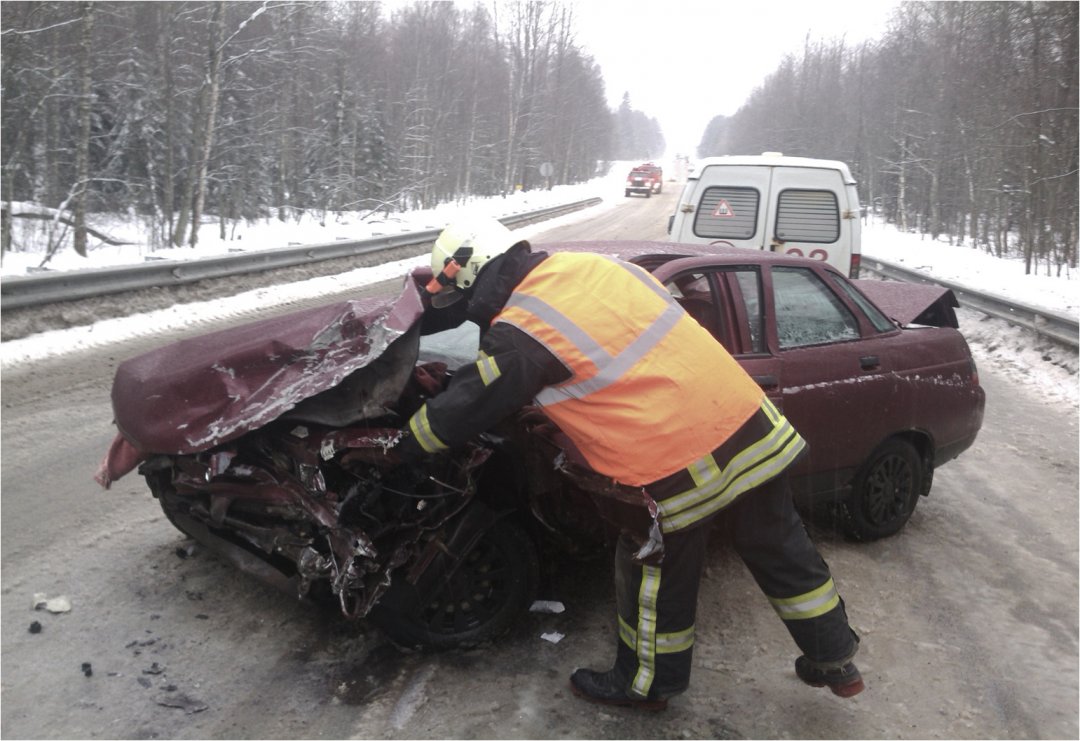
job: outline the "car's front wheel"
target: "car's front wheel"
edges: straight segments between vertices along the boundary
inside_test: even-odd
[[[891,439],[877,448],[860,469],[854,480],[852,492],[842,504],[844,515],[844,529],[848,536],[858,540],[869,541],[893,535],[903,528],[913,512],[925,487],[926,475],[921,457],[913,445],[903,439]]]
[[[371,614],[373,621],[396,642],[410,646],[440,649],[474,645],[493,638],[504,632],[527,607],[537,582],[538,560],[532,539],[519,527],[509,520],[501,519],[490,525],[462,558],[451,575],[441,583],[432,595],[409,594],[414,587],[401,580],[391,590],[405,590],[398,594],[388,593]]]

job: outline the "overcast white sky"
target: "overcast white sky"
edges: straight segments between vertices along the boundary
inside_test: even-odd
[[[799,53],[809,32],[811,40],[842,38],[851,45],[882,36],[893,9],[899,4],[896,0],[740,0],[575,0],[577,43],[593,56],[603,71],[610,108],[617,109],[625,92],[629,92],[632,107],[659,121],[668,145],[667,157],[683,152],[693,156],[707,124],[715,115],[732,115],[787,53]]]

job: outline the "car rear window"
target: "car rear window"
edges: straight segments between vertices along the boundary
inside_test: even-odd
[[[801,268],[775,267],[772,272],[776,324],[779,346],[783,349],[856,339],[860,337],[857,319],[813,270]]]
[[[757,231],[757,218],[760,195],[756,189],[744,187],[714,186],[705,189],[695,215],[693,228],[695,236],[711,238],[736,239],[751,239]]]
[[[777,238],[785,242],[830,243],[837,241],[840,235],[840,218],[838,202],[835,193],[830,191],[789,189],[781,192],[778,199],[776,233]]]

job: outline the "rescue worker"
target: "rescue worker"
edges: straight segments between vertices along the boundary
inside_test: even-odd
[[[431,253],[434,278],[428,288],[436,316],[442,310],[449,326],[466,317],[482,327],[479,360],[458,370],[446,390],[415,412],[396,451],[406,463],[462,444],[527,404],[536,403],[570,437],[593,469],[627,486],[638,487],[655,514],[651,534],[623,531],[616,546],[618,641],[614,666],[608,671],[577,669],[570,678],[573,693],[593,702],[658,710],[689,685],[696,607],[709,525],[722,510],[733,518],[734,546],[803,653],[795,662],[796,675],[805,683],[850,698],[865,687],[853,660],[858,643],[828,568],[810,540],[793,506],[785,472],[807,448],[805,442],[725,349],[681,308],[664,287],[642,268],[599,254],[535,251],[493,218],[450,224],[439,236]]]

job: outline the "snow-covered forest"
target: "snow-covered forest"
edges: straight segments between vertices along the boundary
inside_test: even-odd
[[[1,3],[3,252],[19,248],[11,218],[39,218],[49,223],[46,256],[69,245],[84,255],[99,214],[138,220],[150,249],[197,244],[200,229],[215,229],[221,237],[241,221],[424,209],[481,197],[588,181],[614,160],[655,159],[664,154],[664,137],[653,111],[635,110],[628,95],[611,111],[602,70],[576,38],[573,2],[338,2],[283,0],[211,2],[9,2]],[[859,183],[861,201],[899,227],[1025,260],[1028,272],[1056,273],[1078,267],[1078,2],[905,2],[898,5],[884,36],[855,45],[811,38],[768,76],[734,115],[716,117],[702,133],[698,156],[774,152],[847,161]],[[653,44],[641,53],[678,55],[678,48]],[[710,75],[701,70],[701,95],[709,96]]]
[[[157,246],[196,244],[199,226],[212,214],[224,231],[226,222],[274,215],[283,220],[310,211],[411,210],[465,198],[588,180],[611,156],[642,157],[662,154],[663,141],[655,122],[626,105],[616,113],[608,109],[601,70],[573,41],[573,9],[558,3],[460,4],[428,1],[390,7],[368,2],[19,2],[2,4],[3,101],[3,199],[62,209],[76,230],[75,250],[85,253],[87,212],[131,213],[145,220]],[[11,248],[11,230],[4,226],[4,250]]]
[[[905,231],[910,229],[961,242],[969,240],[1001,257],[1010,250],[1021,250],[1029,271],[1054,272],[1077,266],[1078,182],[1078,4],[1074,2],[904,2],[896,8],[883,38],[850,47],[843,40],[807,41],[804,49],[787,57],[733,116],[713,118],[698,149],[699,156],[780,150],[786,154],[835,158],[849,163],[860,186],[860,198]]]

